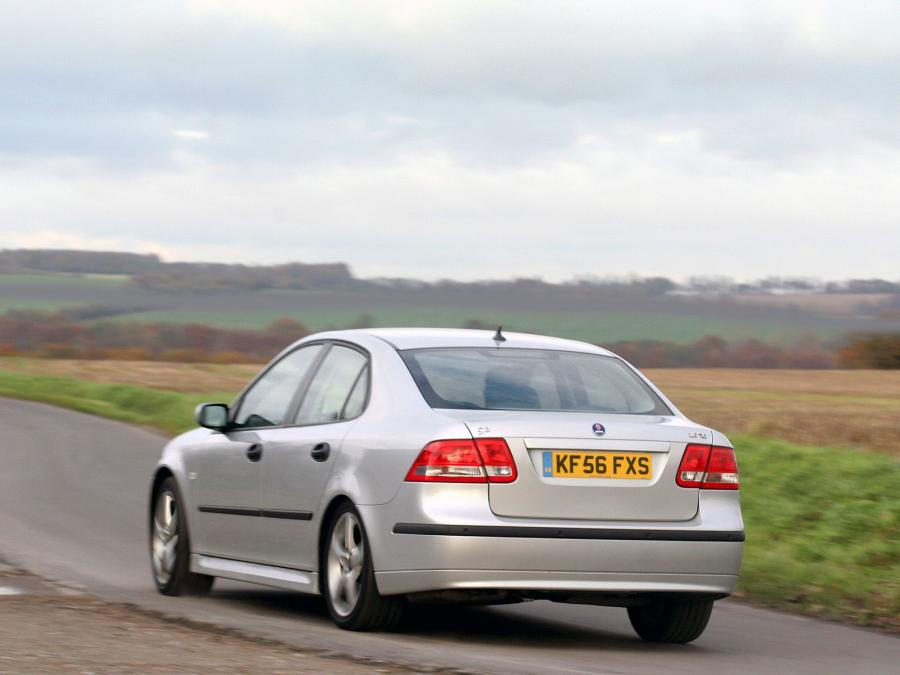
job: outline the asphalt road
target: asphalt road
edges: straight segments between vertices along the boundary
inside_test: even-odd
[[[390,663],[496,672],[715,673],[900,673],[900,639],[874,632],[767,611],[727,601],[718,603],[707,632],[691,646],[648,645],[634,637],[623,609],[558,605],[544,601],[497,608],[450,608],[416,613],[401,632],[386,634],[349,633],[332,627],[320,599],[219,580],[209,598],[169,598],[158,595],[151,582],[146,542],[146,505],[148,480],[164,440],[161,436],[122,424],[38,404],[0,399],[0,457],[0,555],[41,574],[80,586],[110,600],[130,603],[174,617],[237,629],[249,635],[289,642],[301,648]]]

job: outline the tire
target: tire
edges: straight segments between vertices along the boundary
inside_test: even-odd
[[[402,615],[403,601],[402,597],[383,596],[379,594],[376,586],[370,546],[361,518],[353,505],[348,502],[338,507],[328,525],[327,535],[320,553],[320,567],[323,576],[322,587],[329,613],[334,622],[342,629],[358,631],[371,631],[386,630],[396,625]]]
[[[160,593],[171,596],[188,595],[205,595],[209,593],[214,580],[212,576],[197,574],[190,572],[190,538],[183,506],[184,502],[173,477],[168,477],[160,485],[153,499],[153,506],[150,516],[150,547],[151,569],[155,583]]]
[[[628,608],[629,619],[636,633],[645,641],[667,643],[685,644],[697,639],[704,631],[709,621],[713,605],[713,600],[662,600],[650,604]]]

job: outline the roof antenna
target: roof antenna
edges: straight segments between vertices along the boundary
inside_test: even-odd
[[[500,343],[507,341],[504,335],[503,337],[502,330],[502,326],[498,326],[497,330],[492,339],[493,339],[499,348]]]

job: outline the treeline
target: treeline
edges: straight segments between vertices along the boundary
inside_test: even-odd
[[[10,311],[0,317],[0,356],[20,355],[47,358],[70,358],[232,363],[266,361],[293,341],[310,334],[310,329],[294,319],[281,319],[260,330],[234,330],[199,324],[120,322],[106,321],[82,324],[61,313],[54,314],[31,311]],[[773,368],[821,369],[834,368],[900,368],[900,334],[855,335],[838,346],[824,344],[812,337],[794,345],[780,345],[751,340],[730,343],[718,337],[710,336],[689,344],[644,340],[628,341],[604,345],[640,367]],[[465,327],[483,328],[482,323],[471,319]],[[371,323],[363,318],[355,327]]]
[[[837,355],[838,364],[845,368],[900,369],[900,334],[865,334],[851,336],[847,343],[840,348]]]
[[[861,279],[851,279],[840,281],[824,281],[813,279],[774,276],[748,282],[739,282],[726,277],[693,277],[677,287],[679,291],[691,294],[713,294],[724,295],[757,294],[893,294],[900,293],[900,281],[895,282],[877,278]]]
[[[158,256],[151,254],[140,254],[120,252],[40,249],[18,249],[16,250],[0,250],[0,270],[7,273],[34,271],[79,274],[107,274],[130,275],[157,270],[164,265]]]
[[[709,336],[687,345],[655,341],[627,341],[605,346],[640,367],[771,368],[815,369],[845,368],[852,369],[900,369],[900,334],[895,333],[851,335],[835,348],[810,337],[794,345],[779,345],[762,342],[754,339],[729,343],[718,337]]]
[[[693,367],[700,368],[769,368],[828,369],[838,366],[834,351],[813,338],[809,338],[797,345],[783,345],[767,343],[754,339],[730,343],[718,337],[709,336],[688,344],[646,340],[626,341],[604,346],[634,364],[643,368]]]
[[[0,273],[45,272],[76,274],[118,274],[132,277],[132,283],[146,289],[166,291],[248,291],[268,289],[342,288],[350,286],[356,281],[345,263],[319,264],[294,263],[266,266],[218,263],[164,262],[156,255],[97,251],[17,249],[0,251]]]
[[[132,283],[149,290],[206,292],[211,291],[252,291],[268,289],[348,288],[353,286],[355,281],[347,265],[342,263],[324,264],[293,263],[269,266],[250,266],[235,264],[192,263],[166,263],[159,270],[135,274],[132,278]]]
[[[64,315],[30,311],[10,311],[0,317],[0,355],[9,356],[21,355],[48,358],[68,358],[233,363],[266,361],[290,343],[311,333],[306,327],[293,319],[281,319],[260,330],[240,330],[220,328],[199,324],[118,322],[78,323]]]

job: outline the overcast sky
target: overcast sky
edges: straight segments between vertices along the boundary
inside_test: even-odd
[[[0,246],[154,251],[169,260],[348,262],[358,275],[465,279],[536,275],[552,281],[580,275],[728,275],[743,279],[771,275],[900,278],[900,13],[896,0],[855,2],[599,1],[503,2],[234,0],[69,2],[0,0]]]

